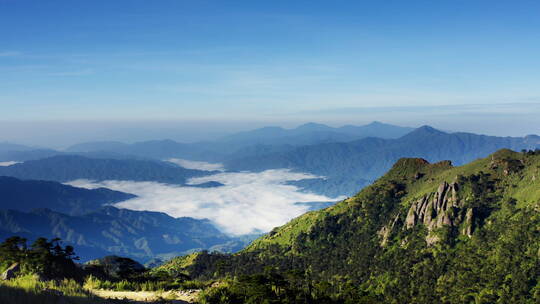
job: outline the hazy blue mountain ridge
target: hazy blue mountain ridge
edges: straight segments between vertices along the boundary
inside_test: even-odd
[[[342,193],[348,195],[356,193],[360,186],[365,186],[367,181],[372,181],[384,174],[401,157],[420,157],[432,162],[443,160],[450,160],[457,165],[461,165],[504,148],[516,150],[540,148],[540,137],[533,135],[525,137],[499,137],[460,132],[456,133],[448,133],[440,131],[428,126],[423,126],[397,139],[367,138],[355,141],[343,143],[332,143],[304,146],[282,153],[276,153],[254,157],[247,157],[230,160],[225,162],[226,169],[237,170],[260,171],[281,168],[288,168],[302,172],[307,172],[327,178],[327,182],[322,181],[317,184],[312,181],[310,186],[306,181],[296,182],[300,185],[307,185],[306,189],[321,193]],[[335,181],[348,180],[350,184],[346,186]]]
[[[308,123],[293,129],[287,129],[279,127],[266,127],[234,134],[211,142],[181,143],[170,140],[164,140],[146,141],[129,144],[117,142],[92,142],[79,144],[69,147],[66,151],[71,153],[78,152],[87,152],[106,151],[159,159],[178,158],[215,162],[246,156],[251,151],[257,153],[252,155],[260,155],[264,151],[255,147],[265,146],[269,153],[290,151],[290,147],[333,142],[346,142],[370,136],[376,136],[384,138],[395,138],[410,132],[413,128],[400,127],[376,122],[363,126],[354,126],[348,125],[337,128],[330,127],[322,124]]]
[[[0,167],[0,176],[10,176],[22,179],[45,180],[64,182],[80,179],[86,179],[98,181],[109,180],[150,181],[174,184],[185,184],[188,178],[208,175],[214,173],[209,171],[186,169],[171,163],[150,160],[116,159],[97,159],[74,155],[63,155],[37,160],[33,160],[5,167]]]
[[[112,190],[104,188],[92,189],[86,189],[74,187],[56,182],[35,180],[20,180],[12,177],[0,176],[0,208],[5,209],[11,209],[21,211],[30,211],[34,209],[47,208],[60,212],[72,215],[79,215],[99,209],[108,204],[113,204],[136,197],[135,195]]]

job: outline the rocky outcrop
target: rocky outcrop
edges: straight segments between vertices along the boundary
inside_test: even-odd
[[[398,213],[394,218],[390,225],[384,226],[378,231],[378,235],[380,236],[381,240],[381,246],[385,246],[388,242],[391,233],[402,223],[400,219],[400,213]]]
[[[502,169],[503,174],[506,176],[521,171],[525,166],[522,160],[510,158],[498,158],[494,156],[496,155],[492,155],[491,159],[490,168],[495,170],[500,169]]]
[[[475,209],[470,207],[466,207],[460,199],[458,194],[460,186],[457,182],[450,183],[444,182],[439,185],[436,192],[425,195],[420,199],[414,201],[408,210],[404,223],[400,212],[378,231],[381,246],[385,246],[389,241],[392,234],[398,232],[402,229],[406,230],[411,229],[418,225],[423,225],[427,228],[429,232],[425,239],[429,246],[441,240],[440,236],[435,230],[445,227],[456,228],[461,228],[460,233],[471,237],[475,227]]]
[[[14,264],[10,266],[7,270],[4,271],[0,277],[1,280],[9,280],[15,278],[20,271],[20,264],[18,263],[14,263]]]
[[[424,196],[420,199],[414,202],[409,209],[405,222],[405,228],[410,229],[419,224],[425,225],[430,233],[426,240],[428,244],[432,244],[438,241],[439,237],[432,233],[436,229],[446,226],[453,227],[458,227],[463,224],[463,229],[461,233],[470,237],[472,235],[474,227],[474,208],[465,208],[458,197],[459,186],[456,182],[449,184],[445,182],[440,184],[436,192]]]

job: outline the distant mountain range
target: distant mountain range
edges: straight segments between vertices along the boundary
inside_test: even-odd
[[[0,168],[0,174],[27,179],[45,179],[63,182],[80,178],[100,180],[112,179],[142,181],[153,181],[178,184],[184,184],[188,178],[213,173],[179,168],[159,160],[177,158],[223,163],[228,171],[260,171],[270,169],[287,168],[326,177],[289,182],[305,190],[333,197],[351,195],[383,174],[400,157],[422,157],[430,161],[449,160],[459,165],[487,155],[501,148],[518,150],[540,148],[540,137],[535,135],[520,137],[498,137],[459,132],[450,134],[427,126],[416,129],[395,126],[378,122],[362,126],[346,126],[335,128],[320,124],[310,123],[291,129],[268,127],[235,134],[213,142],[181,143],[169,140],[140,142],[132,144],[113,142],[98,142],[75,145],[51,158]],[[0,161],[16,161],[53,153],[52,152],[27,150],[18,152],[20,158],[3,158],[0,148]]]
[[[4,167],[0,167],[0,176],[10,176],[22,179],[45,180],[64,182],[72,181],[78,179],[86,179],[98,181],[109,180],[150,181],[184,185],[189,178],[208,175],[214,172],[208,171],[186,169],[171,163],[151,160],[115,159],[104,159],[90,158],[74,155],[61,155],[38,160],[33,160]]]
[[[305,124],[293,129],[286,129],[279,127],[267,127],[245,132],[238,133],[221,139],[220,141],[245,146],[257,144],[268,145],[292,145],[297,146],[333,142],[345,142],[367,137],[392,138],[398,138],[412,131],[414,128],[401,127],[379,122],[373,122],[367,125],[359,126],[348,125],[336,128],[331,127],[323,124],[311,123]]]
[[[367,125],[359,126],[348,125],[336,128],[321,124],[308,123],[292,129],[287,129],[279,127],[266,127],[249,131],[237,133],[211,142],[181,143],[171,140],[156,140],[139,142],[131,144],[113,141],[101,141],[76,144],[63,151],[59,151],[51,149],[35,148],[21,145],[6,143],[0,143],[0,161],[26,161],[61,155],[77,155],[95,158],[128,159],[138,159],[142,158],[162,160],[172,158],[180,158],[194,160],[216,162],[242,157],[253,156],[277,152],[284,152],[303,145],[337,142],[345,142],[373,136],[381,138],[397,138],[413,130],[412,128],[396,126],[379,122],[373,122]]]
[[[299,147],[286,152],[238,158],[226,161],[224,166],[229,170],[237,170],[260,171],[279,168],[288,168],[302,172],[308,172],[316,175],[325,176],[325,180],[298,181],[292,183],[316,192],[331,195],[338,193],[351,195],[387,171],[400,157],[422,157],[429,161],[451,160],[455,164],[460,165],[487,155],[503,148],[507,148],[515,150],[540,148],[540,136],[532,135],[524,137],[500,137],[480,135],[469,133],[448,133],[440,131],[428,126],[423,126],[397,139],[367,138],[355,141],[343,143],[329,143]]]
[[[92,190],[74,187],[55,182],[48,181],[26,180],[20,180],[12,177],[0,176],[0,208],[5,209],[11,209],[21,211],[29,211],[41,208],[48,208],[60,212],[72,215],[79,215],[100,209],[105,205],[112,204],[127,200],[136,197],[135,195],[111,190],[104,188],[92,189]]]
[[[269,152],[286,151],[298,146],[332,142],[344,142],[372,136],[377,136],[383,138],[398,138],[414,129],[375,122],[363,126],[355,126],[349,125],[337,128],[330,127],[322,124],[308,123],[293,129],[286,129],[279,127],[266,127],[250,131],[237,133],[212,142],[187,143],[180,143],[170,140],[148,141],[129,144],[118,142],[94,142],[78,144],[68,148],[65,152],[93,152],[104,151],[159,159],[176,158],[183,158],[192,160],[213,161],[219,161],[246,155],[251,151],[259,154],[265,150]],[[259,146],[258,150],[250,148]]]
[[[17,144],[5,142],[0,142],[0,152],[11,151],[26,151],[36,149],[36,148],[29,147],[24,145]]]
[[[166,258],[205,249],[232,252],[236,251],[244,247],[250,239],[235,238],[229,237],[218,230],[207,220],[202,220],[191,218],[174,218],[160,212],[135,211],[108,206],[87,214],[76,216],[72,216],[46,209],[40,209],[29,212],[24,212],[12,210],[0,210],[0,240],[16,234],[29,239],[34,239],[38,237],[59,237],[67,244],[74,245],[77,249],[77,254],[85,261],[112,254],[131,257],[143,262],[156,258]]]
[[[216,160],[224,155],[221,151],[222,145],[217,145],[220,147],[215,149],[214,145],[206,143],[181,143],[171,140],[153,140],[129,144],[118,142],[91,142],[78,144],[68,148],[65,152],[72,153],[78,153],[83,152],[87,153],[96,152],[112,152],[120,154],[157,159],[161,160],[171,158],[183,158],[193,160]]]

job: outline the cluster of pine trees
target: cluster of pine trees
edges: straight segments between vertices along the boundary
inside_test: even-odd
[[[16,263],[18,263],[23,273],[29,273],[38,274],[43,277],[51,279],[56,278],[74,278],[80,275],[80,270],[73,261],[78,259],[72,246],[62,246],[60,238],[56,238],[49,240],[45,238],[37,238],[32,244],[28,245],[26,239],[18,236],[14,236],[7,239],[0,244],[0,269],[5,269]]]

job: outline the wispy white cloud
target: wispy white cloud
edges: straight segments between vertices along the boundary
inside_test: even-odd
[[[13,161],[7,161],[5,162],[0,162],[0,166],[10,166],[21,162]]]
[[[220,181],[224,186],[213,188],[206,188],[186,187],[149,182],[113,181],[96,182],[81,180],[70,182],[71,185],[88,188],[104,187],[137,195],[139,197],[116,204],[118,207],[136,210],[143,210],[160,211],[176,217],[186,216],[197,218],[207,218],[211,220],[225,232],[235,235],[259,232],[266,232],[308,211],[309,206],[294,204],[298,202],[321,202],[337,200],[325,196],[300,192],[297,187],[283,184],[288,181],[315,177],[308,174],[292,172],[284,169],[266,171],[259,173],[242,172],[230,173],[225,172],[210,176],[190,180],[191,185],[209,181]]]
[[[208,171],[224,171],[224,168],[222,164],[218,163],[212,163],[197,161],[186,160],[184,159],[173,158],[166,160],[168,161],[176,164],[188,169],[194,169]]]

